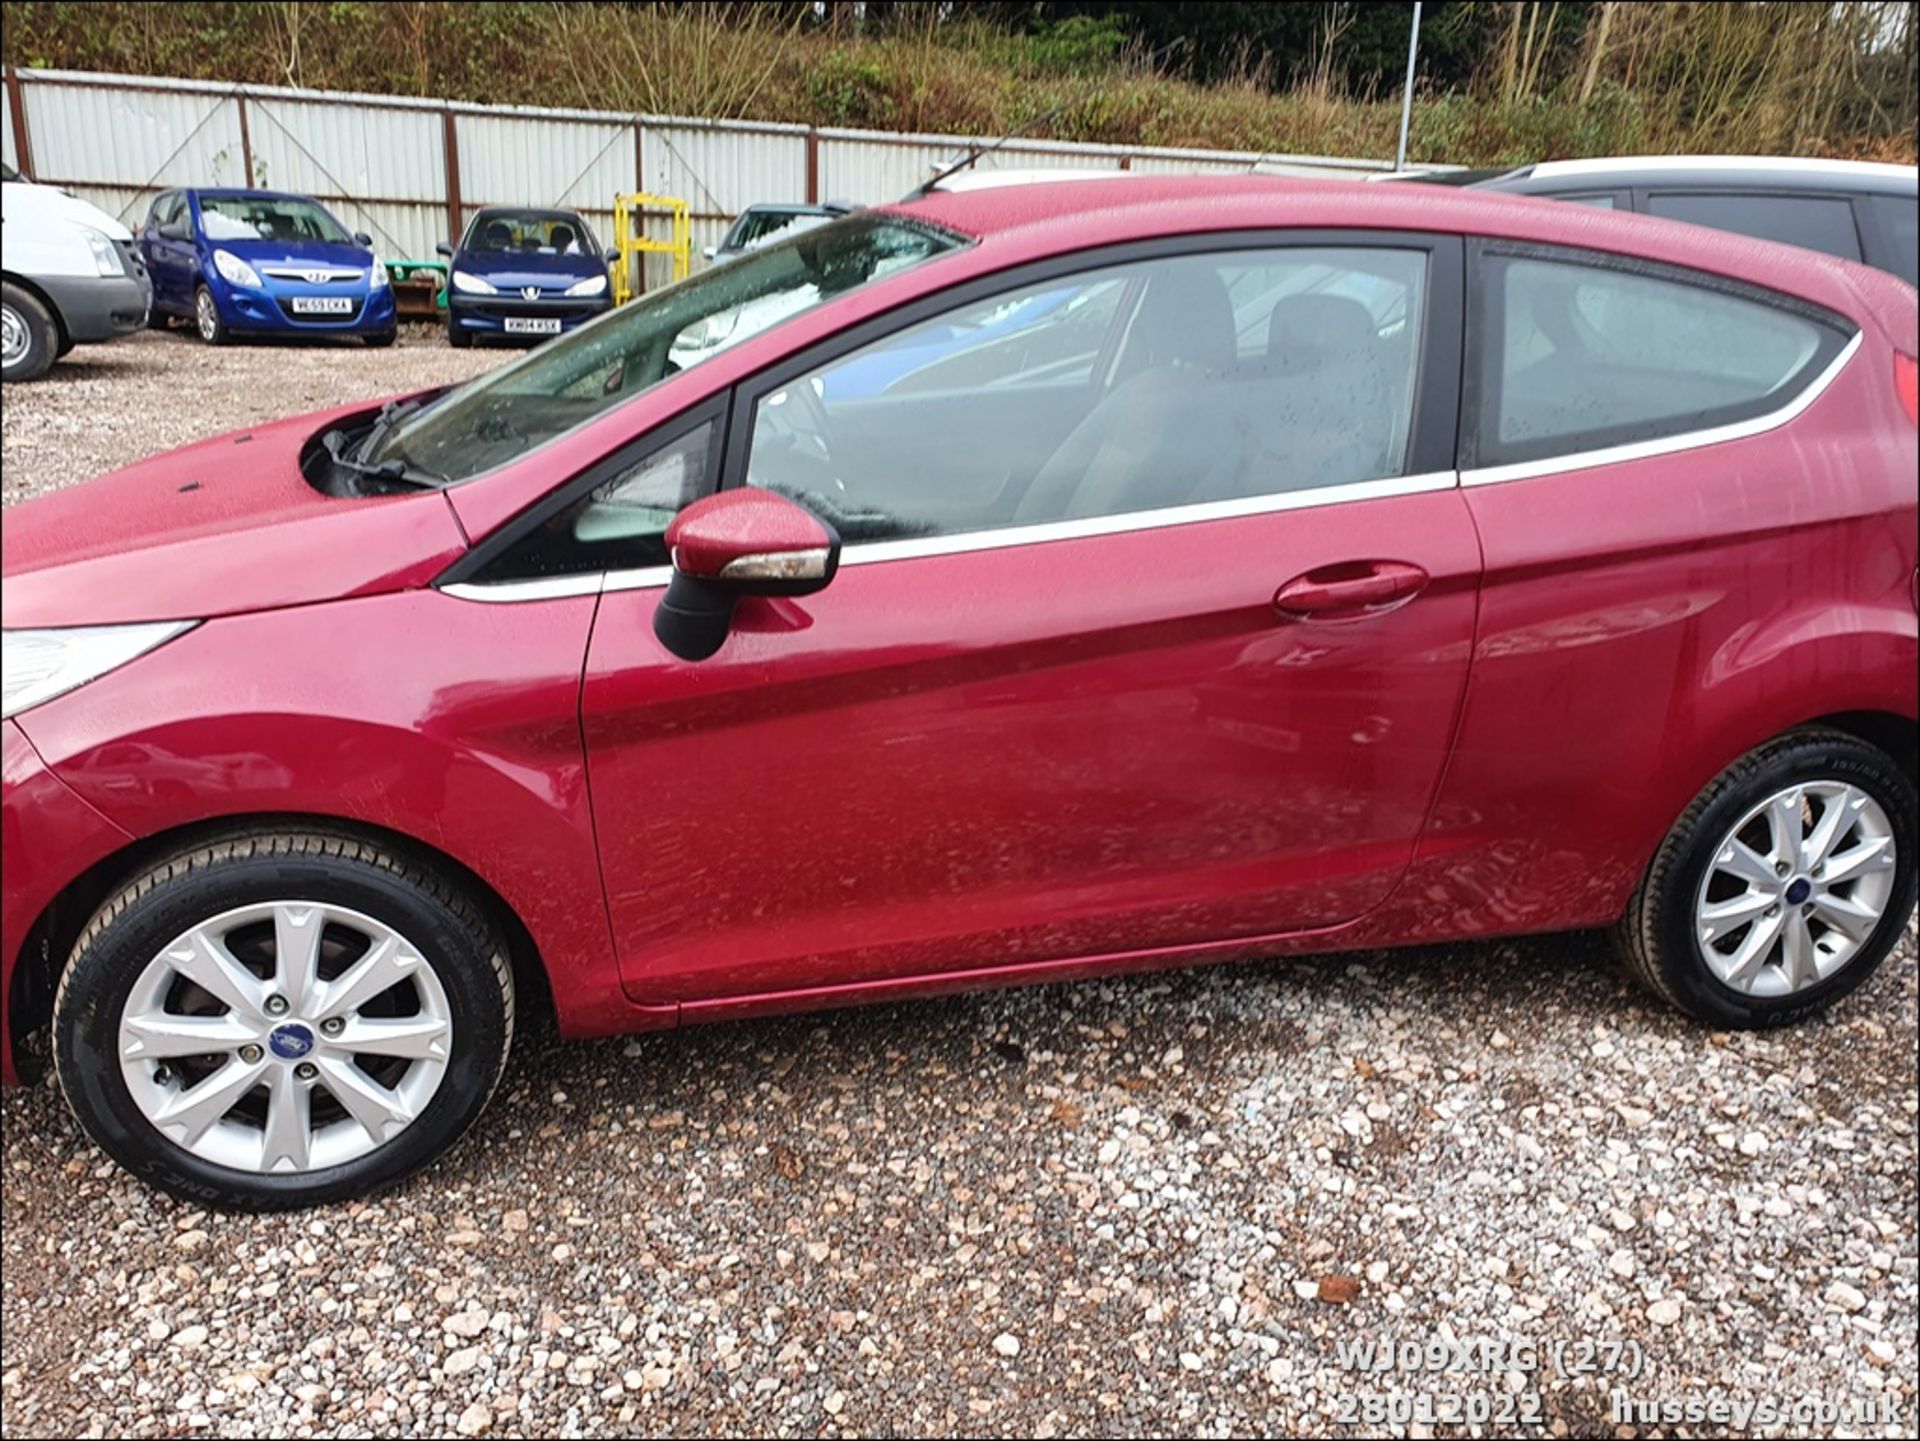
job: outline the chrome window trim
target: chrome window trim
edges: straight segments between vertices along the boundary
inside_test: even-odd
[[[1862,345],[1863,332],[1857,330],[1826,368],[1785,404],[1774,410],[1742,421],[1643,441],[1522,462],[1463,470],[1459,476],[1462,487],[1490,485],[1634,461],[1709,446],[1762,434],[1787,424],[1803,412],[1828,389]]]
[[[604,571],[551,577],[490,583],[458,582],[438,587],[444,594],[463,600],[490,603],[511,603],[554,599],[599,594],[605,579]]]
[[[1175,507],[940,536],[871,542],[844,548],[840,561],[841,567],[998,549],[1115,534],[1450,489],[1458,483],[1456,473],[1449,470]]]
[[[1457,473],[1448,470],[1154,510],[931,537],[872,542],[848,546],[841,552],[840,567],[1000,549],[1447,490],[1458,485]],[[460,582],[439,587],[444,593],[463,600],[498,603],[541,600],[666,586],[674,575],[671,565],[628,570],[496,583]]]

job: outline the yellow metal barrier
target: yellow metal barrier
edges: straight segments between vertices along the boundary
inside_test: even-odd
[[[615,243],[619,258],[613,280],[615,304],[624,304],[635,296],[636,258],[653,252],[672,256],[673,280],[678,281],[689,276],[691,260],[691,233],[688,201],[679,198],[637,192],[617,195],[615,202]],[[671,217],[671,241],[658,241],[646,238],[642,228],[648,210],[669,213]]]

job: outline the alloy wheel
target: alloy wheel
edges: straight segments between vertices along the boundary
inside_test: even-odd
[[[128,995],[117,1034],[121,1072],[135,1105],[160,1134],[207,1162],[243,1171],[297,1174],[345,1164],[386,1144],[418,1118],[440,1088],[454,1047],[451,1008],[440,979],[416,947],[387,925],[348,908],[300,900],[280,900],[229,910],[182,933],[146,965]]]
[[[11,367],[26,357],[31,345],[31,333],[25,317],[10,305],[0,306],[0,364]]]
[[[196,300],[196,319],[199,333],[204,340],[212,341],[218,333],[219,319],[215,303],[209,292],[201,289]]]
[[[1695,900],[1695,934],[1703,957],[1716,977],[1735,990],[1762,997],[1786,996],[1828,980],[1862,951],[1879,926],[1895,889],[1897,860],[1893,830],[1885,810],[1866,791],[1842,782],[1812,782],[1788,786],[1745,813],[1716,848]]]

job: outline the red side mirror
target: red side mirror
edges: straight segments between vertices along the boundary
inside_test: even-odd
[[[668,527],[665,538],[676,572],[654,615],[654,632],[668,650],[686,660],[703,660],[717,651],[728,635],[735,601],[742,595],[806,595],[826,587],[837,569],[841,541],[833,528],[796,503],[774,492],[747,487],[708,496],[681,510]]]

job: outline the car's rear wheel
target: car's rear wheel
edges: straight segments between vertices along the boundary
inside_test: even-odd
[[[58,356],[60,340],[59,328],[45,306],[30,292],[11,283],[0,284],[0,377],[7,381],[23,381],[35,379],[44,374]]]
[[[459,887],[427,862],[343,833],[248,831],[170,856],[151,867],[100,908],[76,945],[56,996],[53,1033],[59,1084],[87,1132],[124,1168],[186,1199],[236,1210],[286,1209],[361,1195],[408,1177],[442,1154],[477,1118],[501,1075],[511,1036],[514,1002],[506,948],[497,928]]]
[[[1617,932],[1620,946],[1632,972],[1653,991],[1705,1023],[1732,1028],[1760,1028],[1790,1023],[1822,1010],[1866,981],[1900,939],[1916,899],[1915,787],[1886,753],[1842,732],[1821,729],[1796,732],[1764,745],[1731,766],[1708,786],[1673,827],[1644,878]]]
[[[223,345],[230,337],[230,332],[220,315],[217,304],[209,289],[203,285],[197,288],[195,302],[195,323],[197,332],[202,340],[209,345]]]

